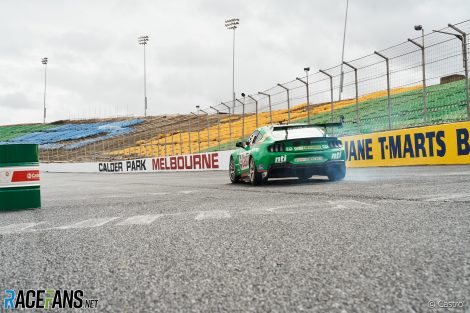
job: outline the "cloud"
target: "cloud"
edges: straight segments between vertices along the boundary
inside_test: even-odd
[[[303,66],[310,66],[314,70],[334,66],[340,62],[345,0],[320,1],[246,0],[225,1],[213,0],[175,1],[111,0],[95,1],[91,0],[59,2],[51,0],[39,1],[3,1],[0,5],[1,18],[0,23],[0,123],[41,121],[44,69],[40,61],[43,56],[49,57],[47,103],[49,120],[106,115],[130,113],[136,115],[143,113],[143,49],[137,43],[137,36],[149,34],[150,40],[146,49],[147,62],[149,110],[151,114],[179,113],[193,110],[195,105],[210,106],[231,98],[232,72],[232,33],[224,27],[225,18],[240,17],[240,26],[236,33],[236,92],[255,93],[302,75]],[[467,0],[409,2],[404,0],[390,1],[350,0],[349,20],[345,54],[348,61],[398,43],[417,35],[413,28],[413,24],[423,24],[426,31],[469,18],[470,4]]]

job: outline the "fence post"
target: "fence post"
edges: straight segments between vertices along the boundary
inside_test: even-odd
[[[255,110],[256,124],[256,128],[260,127],[257,125],[259,124],[258,121],[258,102],[253,96],[249,95],[247,96],[255,102]]]
[[[183,151],[182,139],[182,135],[183,129],[180,121],[179,139],[180,153],[180,155],[185,154],[183,153],[184,149]]]
[[[218,134],[217,136],[218,140],[217,138],[218,144],[218,151],[220,151],[220,146],[221,148],[220,141],[220,114],[219,110],[215,109],[214,107],[210,106],[210,108],[214,110],[214,112],[215,110],[217,114]]]
[[[188,149],[190,155],[191,153],[191,118],[189,118],[188,121]]]
[[[273,125],[272,112],[272,106],[271,99],[271,95],[263,92],[258,92],[258,94],[267,96],[268,98],[269,104],[270,118],[270,122],[271,126]]]
[[[209,131],[210,126],[209,113],[208,113],[205,111],[201,109],[200,110],[200,111],[206,114],[207,120],[207,136],[208,138],[207,137],[208,150],[210,147],[210,129]]]
[[[305,81],[300,78],[296,77],[296,81],[297,80],[305,84],[306,88],[307,96],[306,95],[307,100],[306,111],[307,109],[308,120],[308,124],[311,124],[310,109],[309,89],[309,83]]]
[[[384,59],[386,63],[386,68],[387,86],[387,90],[388,108],[388,112],[389,130],[393,129],[392,128],[391,113],[392,110],[391,105],[390,84],[390,76],[389,59],[382,54],[376,51],[374,51],[375,54]]]
[[[334,121],[334,107],[333,90],[333,76],[326,72],[327,71],[319,70],[319,72],[324,74],[325,75],[329,77],[330,83],[330,93],[331,111],[330,109],[331,117],[331,121]],[[343,76],[344,78],[344,74],[342,73]],[[341,85],[342,87],[342,82]]]
[[[356,121],[358,133],[360,134],[360,125],[359,110],[358,91],[358,79],[357,68],[353,66],[347,62],[343,61],[343,64],[349,67],[354,70],[355,78],[355,95],[356,113]]]
[[[435,32],[439,32],[447,34],[456,36],[462,43],[462,49],[463,63],[465,78],[466,97],[467,113],[467,117],[470,121],[470,109],[469,88],[469,81],[468,64],[467,43],[467,33],[466,33],[455,26],[451,24],[448,24],[448,26],[459,33],[459,34],[448,33],[440,31],[432,31]]]
[[[243,100],[243,102],[238,99],[235,100],[240,103],[242,106],[242,141],[244,141],[244,123],[245,125],[244,121],[245,109],[245,104]]]
[[[427,89],[426,84],[425,63],[425,53],[424,38],[424,34],[422,37],[422,44],[420,44],[412,39],[408,39],[408,41],[412,43],[421,49],[422,55],[422,70],[423,90],[423,107],[424,119],[424,123],[427,124]]]
[[[285,90],[286,90],[287,94],[287,100],[288,116],[288,124],[290,124],[290,118],[291,120],[290,111],[290,90],[285,86],[279,83],[277,85]]]
[[[221,104],[224,106],[228,109],[229,119],[229,134],[230,144],[232,147],[232,129],[231,114],[232,116],[231,111],[229,106],[222,102]]]
[[[193,115],[196,116],[197,126],[198,142],[198,153],[200,153],[200,136],[199,121],[198,116],[200,115],[193,113],[195,112],[189,112]]]

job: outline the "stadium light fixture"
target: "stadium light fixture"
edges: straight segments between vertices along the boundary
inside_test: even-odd
[[[43,108],[43,124],[45,124],[46,118],[46,95],[47,77],[47,69],[48,59],[49,58],[45,57],[41,60],[41,63],[45,66],[44,75],[44,89]]]
[[[147,110],[148,106],[146,90],[146,50],[145,48],[149,40],[149,37],[147,36],[142,36],[138,37],[138,43],[143,46],[144,56],[144,115],[146,118],[147,114]]]
[[[225,27],[228,29],[233,31],[233,35],[232,56],[232,105],[233,111],[234,113],[235,103],[235,87],[234,89],[235,81],[234,83],[235,77],[235,31],[238,27],[239,23],[239,19],[237,18],[233,18],[231,19],[225,20]]]

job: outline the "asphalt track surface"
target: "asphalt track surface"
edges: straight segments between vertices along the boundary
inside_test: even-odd
[[[98,312],[430,312],[469,312],[470,296],[470,165],[398,168],[350,169],[346,181],[331,183],[319,177],[303,184],[295,180],[273,181],[261,188],[245,184],[231,185],[226,172],[136,174],[42,174],[43,209],[0,213],[0,289],[82,289],[87,299],[98,299]],[[430,308],[430,301],[453,302],[463,302],[464,309]]]

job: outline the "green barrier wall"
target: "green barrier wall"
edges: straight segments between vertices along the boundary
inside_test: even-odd
[[[39,177],[39,168],[38,145],[34,144],[17,144],[13,145],[0,145],[0,211],[36,208],[41,208]]]

